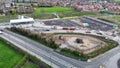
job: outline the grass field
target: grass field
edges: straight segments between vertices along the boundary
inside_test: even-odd
[[[110,16],[105,19],[107,19],[111,21],[114,21],[117,25],[118,23],[119,29],[120,27],[120,16],[118,15],[114,15],[116,16]]]
[[[5,16],[0,16],[0,23],[3,22],[9,22],[11,18],[12,19],[16,19],[17,17],[17,15],[9,15]]]
[[[97,12],[86,12],[88,11],[84,12],[80,12],[74,11],[73,12],[69,12],[61,13],[58,14],[61,18],[68,17],[80,16],[89,15],[90,16],[92,15],[95,16],[100,14]]]
[[[120,15],[116,16],[113,16],[109,17],[110,19],[118,21],[120,24]]]
[[[120,15],[106,15],[108,16],[104,15],[106,16],[97,16],[97,18],[100,18],[108,20],[113,22],[114,23],[119,25],[120,28]]]
[[[3,42],[0,41],[0,68],[14,68],[14,67],[17,63],[18,62],[24,57],[9,47]]]
[[[92,16],[96,15],[95,16],[100,14],[97,12],[79,12],[73,11],[71,12],[62,12],[58,13],[58,15],[60,18],[71,17],[79,16],[88,15],[94,15]],[[39,19],[50,19],[55,18],[57,17],[53,14],[49,13],[34,13],[32,14],[24,14],[27,16],[34,17],[32,18]]]
[[[21,61],[23,65],[20,65],[20,67],[27,68],[39,68],[38,65],[34,64],[33,62],[29,61],[27,62],[22,60],[27,60],[23,58],[25,58],[25,55],[23,55],[19,53],[10,47],[9,44],[6,43],[4,39],[0,38],[0,68],[13,68],[19,65],[19,64]],[[11,45],[11,44],[10,43],[10,45]],[[24,65],[24,63],[25,63],[25,64]]]
[[[115,0],[116,2],[120,2],[120,0]]]
[[[74,8],[68,7],[55,6],[53,7],[42,7],[36,8],[34,13],[47,12],[62,12],[71,11],[75,11]]]

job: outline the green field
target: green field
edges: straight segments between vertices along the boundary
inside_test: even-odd
[[[87,15],[92,16],[90,15],[95,16],[100,14],[97,12],[77,12],[73,11],[71,12],[62,12],[58,13],[58,16],[61,18],[69,17],[82,16]],[[24,15],[29,16],[35,19],[50,19],[55,18],[57,17],[53,14],[49,13],[35,13],[31,14],[26,14]]]
[[[79,16],[77,17],[87,15],[92,16],[90,15],[95,16],[100,14],[97,12],[90,12],[84,11],[86,12],[80,12],[75,11],[71,12],[65,12],[57,14],[61,17],[59,18],[70,17]]]
[[[120,16],[118,15],[114,15],[116,16],[110,16],[105,19],[107,19],[116,23],[116,25],[117,23],[120,29]]]
[[[109,17],[107,17],[113,20],[115,20],[119,22],[120,24],[120,15],[116,16],[118,15]]]
[[[5,43],[0,40],[0,68],[12,68],[24,57],[18,53],[9,47],[8,47],[6,43]]]
[[[120,2],[120,0],[115,0],[116,2]]]
[[[74,8],[68,7],[55,6],[53,7],[40,7],[36,8],[34,13],[47,12],[62,12],[71,11],[75,11]]]
[[[8,15],[4,16],[0,16],[0,23],[3,22],[9,22],[11,18],[12,19],[16,19],[17,17],[17,15]]]
[[[19,53],[10,47],[11,46],[8,46],[12,44],[7,44],[9,43],[4,40],[5,39],[0,38],[0,68],[12,68],[17,67],[15,68],[19,67],[30,68],[39,68],[37,65],[30,61],[27,62],[23,60],[26,60],[28,58],[24,58],[28,56],[29,55],[25,56],[27,55],[23,55]],[[24,65],[21,65],[22,64]]]
[[[118,24],[119,28],[120,26],[120,15],[106,15],[108,16],[104,15],[106,16],[97,16],[97,18],[101,18],[107,20],[112,22],[110,23],[114,22],[112,23]]]
[[[101,16],[99,17],[98,15],[98,18],[103,18],[113,21],[120,23],[120,15],[108,15],[106,16]]]

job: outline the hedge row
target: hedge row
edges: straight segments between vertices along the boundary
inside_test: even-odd
[[[45,38],[41,35],[34,33],[30,32],[32,31],[26,30],[22,28],[11,27],[10,30],[16,33],[20,34],[29,38],[43,44],[46,45],[46,46],[51,48],[56,49],[58,48],[57,43],[56,45],[53,39],[49,39],[49,41],[46,41],[46,38]]]
[[[26,53],[25,56],[21,59],[23,60],[19,61],[15,67],[16,68],[20,68],[25,64],[29,57],[28,53],[27,55]]]
[[[87,61],[89,58],[85,55],[76,51],[73,51],[69,49],[65,48],[63,50],[62,48],[60,52],[57,53],[59,53],[72,58],[77,59],[84,61]]]
[[[25,16],[27,16],[31,17],[35,19],[50,19],[55,18],[57,17],[53,14],[45,13],[33,13],[31,14],[25,14]]]
[[[75,11],[71,11],[69,12],[59,13],[57,14],[61,17],[59,18],[70,17],[77,16],[90,15],[96,15],[100,13],[96,12],[79,12]]]

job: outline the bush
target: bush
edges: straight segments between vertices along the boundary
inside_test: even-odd
[[[79,59],[83,61],[87,61],[89,59],[88,56],[85,55],[76,51],[73,51],[69,49],[65,48],[63,49],[61,49],[61,54],[63,54],[70,57],[77,59]]]
[[[46,41],[46,39],[41,36],[38,35],[38,34],[30,32],[31,31],[27,30],[21,28],[11,27],[10,30],[16,33],[20,34],[29,38],[43,44],[51,48],[56,49],[58,48],[57,44],[55,44],[55,42],[51,39],[48,40],[50,41]]]
[[[39,65],[40,68],[50,68],[52,67],[48,65],[43,62],[36,57],[34,56],[30,56],[29,59],[30,57],[30,61],[34,62],[35,64]]]
[[[15,14],[17,13],[17,10],[15,9],[13,9],[9,12],[14,15]]]
[[[30,55],[26,54],[25,55],[22,59],[22,60],[18,62],[18,64],[14,67],[17,68],[21,68],[25,63],[28,59],[28,56]]]

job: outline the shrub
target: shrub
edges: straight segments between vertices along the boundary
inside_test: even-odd
[[[31,32],[28,30],[23,29],[21,28],[11,27],[10,30],[17,33],[27,37],[38,42],[43,44],[51,48],[56,49],[58,48],[57,43],[56,45],[53,39],[49,39],[49,41],[45,41],[47,40],[42,36],[39,35],[39,34]]]
[[[18,62],[18,64],[14,67],[16,68],[20,68],[24,65],[27,60],[29,55],[28,54],[24,54],[26,55],[22,58],[22,60]]]

